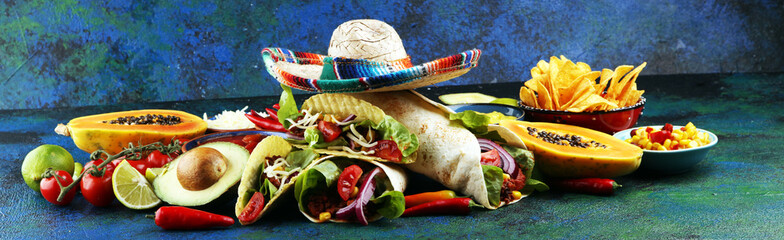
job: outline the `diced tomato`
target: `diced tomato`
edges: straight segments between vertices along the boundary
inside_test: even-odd
[[[361,168],[357,165],[352,165],[345,168],[339,177],[337,187],[338,193],[343,200],[346,201],[350,198],[354,188],[363,172]]]
[[[482,153],[481,152],[481,157],[480,164],[485,165],[501,167],[501,160],[500,155],[496,149],[492,149],[492,150]]]
[[[319,121],[317,127],[319,131],[321,131],[324,137],[326,142],[330,142],[338,138],[340,135],[342,131],[340,127],[336,124],[331,122],[323,121]]]
[[[379,140],[377,145],[369,149],[374,151],[373,155],[377,157],[394,162],[400,162],[402,159],[402,153],[395,142],[391,140]]]
[[[663,131],[655,131],[657,132],[653,132],[648,135],[651,141],[656,143],[663,144],[664,142],[667,138],[667,136],[665,136],[665,132]],[[669,135],[668,133],[667,135]]]
[[[645,131],[648,133],[651,133],[654,129],[651,127],[646,127]]]
[[[263,194],[260,192],[255,192],[247,204],[243,209],[241,213],[238,217],[239,220],[243,222],[251,222],[255,220],[261,213],[264,207],[265,201]]]
[[[672,132],[673,130],[673,125],[669,123],[666,123],[662,128],[661,130],[663,131],[667,131]]]

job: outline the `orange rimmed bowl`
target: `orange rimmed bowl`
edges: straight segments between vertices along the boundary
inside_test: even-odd
[[[611,135],[617,132],[633,127],[636,123],[641,115],[646,101],[644,97],[640,97],[640,100],[634,105],[627,107],[606,111],[582,112],[573,112],[553,110],[544,110],[528,106],[521,103],[520,107],[525,112],[524,117],[524,121],[539,122],[549,122],[573,125],[587,128],[603,132]]]

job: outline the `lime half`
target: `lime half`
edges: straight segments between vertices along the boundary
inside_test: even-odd
[[[160,204],[161,200],[154,193],[152,186],[145,176],[140,173],[125,160],[123,160],[114,170],[112,177],[112,184],[114,193],[117,199],[125,206],[132,209],[150,209]]]
[[[472,92],[468,93],[459,93],[447,94],[439,96],[439,99],[444,103],[448,105],[457,104],[483,103],[489,103],[498,98],[480,93]]]

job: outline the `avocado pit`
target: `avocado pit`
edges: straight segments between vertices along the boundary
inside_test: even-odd
[[[205,147],[193,149],[184,153],[180,158],[176,171],[178,180],[181,186],[186,190],[195,191],[203,190],[215,184],[223,176],[227,169],[227,158],[217,150],[213,148]]]

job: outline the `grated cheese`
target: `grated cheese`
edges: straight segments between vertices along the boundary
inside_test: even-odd
[[[216,115],[213,119],[209,119],[206,113],[203,114],[203,119],[207,124],[208,128],[217,129],[241,129],[254,128],[255,126],[245,115],[245,111],[249,108],[246,106],[240,110],[232,111],[225,110],[221,113]],[[268,117],[268,113],[258,113],[263,117]]]

